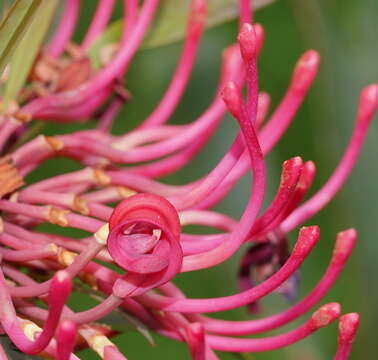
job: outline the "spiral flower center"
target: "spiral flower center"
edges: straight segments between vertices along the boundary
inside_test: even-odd
[[[180,244],[180,222],[176,209],[165,199],[159,196],[150,194],[136,194],[122,201],[115,209],[110,219],[109,224],[108,250],[114,261],[121,267],[127,271],[121,280],[117,281],[113,290],[120,297],[139,295],[150,289],[163,284],[171,279],[181,270],[182,260],[182,250]]]

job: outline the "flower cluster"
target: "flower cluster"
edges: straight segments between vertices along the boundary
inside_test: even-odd
[[[81,45],[69,43],[79,14],[79,1],[66,0],[61,22],[48,46],[41,52],[29,77],[30,86],[20,102],[0,115],[0,146],[4,154],[0,161],[1,260],[0,281],[0,320],[2,329],[22,352],[29,354],[45,354],[61,360],[80,358],[73,351],[84,346],[90,347],[104,359],[125,359],[111,339],[117,332],[102,324],[100,319],[117,309],[134,317],[158,333],[187,343],[193,360],[218,359],[215,350],[233,352],[257,352],[273,350],[295,343],[339,318],[339,336],[336,360],[347,360],[360,318],[356,313],[341,315],[340,304],[332,303],[321,306],[301,325],[293,330],[271,337],[247,338],[238,336],[257,334],[278,328],[298,318],[319,303],[339,276],[355,244],[357,232],[351,229],[339,233],[328,268],[318,283],[308,295],[284,311],[265,318],[240,321],[225,321],[204,314],[246,306],[255,311],[260,299],[276,290],[293,299],[298,270],[319,239],[320,231],[317,226],[302,227],[292,250],[285,237],[323,208],[342,186],[356,161],[369,125],[378,104],[378,85],[369,85],[361,93],[353,135],[339,164],[326,183],[311,197],[303,202],[315,176],[315,163],[295,157],[284,162],[278,191],[269,206],[262,212],[266,181],[264,158],[285,133],[313,82],[319,65],[319,56],[313,49],[305,53],[295,66],[290,84],[281,102],[268,118],[269,96],[258,89],[257,59],[263,43],[264,32],[262,26],[252,23],[250,1],[240,0],[240,26],[238,42],[224,51],[219,86],[211,103],[204,113],[188,125],[165,125],[182,97],[191,73],[206,19],[206,0],[192,0],[182,54],[169,85],[159,104],[137,129],[120,136],[113,136],[110,131],[113,120],[129,96],[121,83],[159,5],[159,0],[146,0],[139,6],[137,0],[124,0],[124,27],[120,43],[102,49],[102,69],[95,70],[86,54],[91,44],[106,29],[115,1],[100,0],[91,24]],[[205,299],[189,299],[171,281],[177,274],[216,266],[231,257],[245,243],[251,244],[242,261],[239,273],[240,292],[234,295]],[[188,164],[209,140],[227,111],[236,119],[241,129],[219,163],[208,174],[193,182],[178,186],[163,184],[155,179],[175,172]],[[12,144],[28,129],[25,120],[35,119],[66,122],[81,121],[99,116],[97,128],[53,137],[41,135],[14,149]],[[237,220],[211,209],[226,196],[240,178],[249,170],[252,174],[251,191],[243,215]],[[30,184],[25,184],[25,177],[39,168],[45,161],[56,157],[68,157],[81,166],[80,170],[61,174]],[[101,302],[86,311],[74,312],[66,303],[73,286],[83,288]],[[43,222],[85,231],[89,235],[80,239],[44,232],[39,227]],[[215,229],[216,233],[203,235],[184,233],[182,226],[199,225]],[[40,303],[48,303],[47,311]],[[241,93],[246,86],[245,100]]]

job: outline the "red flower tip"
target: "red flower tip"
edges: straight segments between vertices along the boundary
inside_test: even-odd
[[[223,50],[222,55],[222,61],[221,82],[221,86],[231,79],[234,79],[239,77],[241,62],[241,58],[239,46],[238,44],[232,44]]]
[[[308,227],[302,227],[300,230],[297,242],[294,247],[292,252],[292,256],[302,258],[306,256],[312,249],[316,243],[319,238],[320,234],[320,228],[317,226],[310,226]]]
[[[298,61],[295,68],[291,84],[292,88],[298,91],[305,92],[308,88],[314,79],[318,70],[320,62],[320,56],[317,52],[313,50],[308,50],[310,51],[305,52]]]
[[[75,345],[77,332],[77,327],[76,323],[70,320],[63,320],[60,325],[57,331],[57,352],[58,360],[69,360],[70,356],[73,351]]]
[[[303,166],[303,162],[301,157],[300,156],[296,156],[288,160],[284,161],[282,168],[281,180],[281,184],[280,187],[286,187],[289,183],[292,184],[292,176],[293,172],[301,171]],[[296,185],[295,183],[294,186]]]
[[[238,41],[240,46],[241,53],[244,60],[244,61],[248,61],[255,57],[257,52],[257,39],[255,29],[252,25],[248,23],[244,23],[241,27],[238,37]]]
[[[359,325],[359,315],[356,313],[351,313],[344,315],[340,318],[339,323],[339,328],[338,347],[336,355],[334,360],[347,360],[350,354],[353,342],[355,338]]]
[[[339,344],[346,343],[352,343],[355,337],[359,326],[359,322],[360,318],[358,313],[351,313],[341,316],[340,318],[339,323]]]
[[[65,302],[65,301],[69,296],[71,292],[72,288],[72,281],[70,276],[68,272],[64,270],[61,270],[56,273],[52,279],[49,295],[50,297],[50,301],[54,301],[53,299],[59,300],[59,302]]]
[[[323,306],[314,313],[311,318],[310,325],[312,329],[312,330],[316,330],[322,327],[324,327],[328,325],[334,321],[340,316],[341,312],[341,308],[340,304],[336,303],[330,303]]]
[[[261,51],[262,47],[264,43],[265,33],[264,29],[261,24],[254,24],[253,26],[255,31],[256,39],[256,52],[258,55]]]
[[[378,105],[378,84],[371,84],[363,89],[360,96],[359,112],[358,117],[367,117],[369,120],[373,114],[376,110]]]
[[[232,115],[236,118],[240,118],[243,101],[240,89],[233,81],[229,81],[222,90],[221,95],[228,109]]]
[[[357,233],[355,229],[348,229],[348,230],[338,233],[334,250],[333,255],[333,261],[336,262],[345,262],[348,257],[350,254],[356,242],[357,238]]]
[[[199,35],[203,31],[206,19],[207,13],[207,6],[206,1],[202,0],[192,0],[191,4],[190,17],[188,25],[189,26],[189,30],[192,34],[193,35]]]
[[[269,94],[265,92],[260,92],[258,98],[258,105],[256,121],[256,127],[258,130],[264,121],[267,114],[269,110],[270,102],[271,99]]]
[[[311,185],[316,172],[316,166],[314,162],[312,161],[308,161],[304,163],[303,170],[300,180],[299,179],[298,187],[305,189],[308,189]]]

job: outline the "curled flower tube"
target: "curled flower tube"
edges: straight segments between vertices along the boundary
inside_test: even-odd
[[[56,274],[51,283],[49,294],[49,303],[50,307],[49,311],[49,315],[47,319],[43,330],[35,340],[30,340],[27,336],[27,323],[24,327],[18,320],[9,294],[5,286],[5,281],[3,273],[0,271],[1,300],[2,304],[1,308],[0,317],[1,325],[10,337],[23,352],[30,354],[37,354],[47,346],[54,335],[55,330],[57,326],[65,303],[71,292],[71,279],[67,273],[63,271]]]
[[[180,230],[180,222],[177,212],[169,202],[163,198],[149,194],[138,194],[132,196],[120,203],[113,213],[109,221],[109,236],[107,242],[109,252],[116,263],[127,271],[124,277],[115,283],[114,294],[120,297],[140,295],[150,289],[168,281],[181,270],[182,262],[182,250],[179,242]]]

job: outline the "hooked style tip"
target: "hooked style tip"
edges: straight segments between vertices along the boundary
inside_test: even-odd
[[[357,233],[355,229],[349,229],[344,231],[337,234],[336,242],[333,254],[333,262],[338,261],[345,262],[345,261],[349,256],[356,242],[357,238]]]
[[[300,230],[297,242],[294,247],[293,251],[292,252],[292,256],[302,258],[308,254],[312,249],[316,243],[319,238],[320,234],[320,228],[317,226],[311,226],[307,227],[302,227]]]
[[[297,156],[283,162],[282,171],[280,183],[280,187],[294,186],[293,185],[292,178],[295,173],[299,177],[302,171],[303,166],[303,162],[301,157]],[[295,182],[294,187],[296,184]]]
[[[71,293],[72,287],[72,282],[71,278],[69,274],[66,270],[59,270],[54,276],[50,287],[49,296],[52,302],[58,301],[59,303],[63,302],[68,298]]]
[[[341,308],[340,304],[336,303],[330,303],[323,306],[314,313],[311,318],[311,327],[315,330],[328,325],[334,321],[340,316],[341,312]]]
[[[366,117],[370,118],[376,110],[378,105],[378,84],[372,84],[366,87],[361,91],[359,109],[359,117]]]
[[[233,81],[228,81],[221,93],[221,96],[225,104],[230,112],[235,118],[239,118],[243,101],[242,100],[240,89]]]
[[[255,57],[257,52],[257,45],[255,27],[248,23],[244,23],[241,27],[240,31],[238,35],[238,40],[242,56],[245,61],[248,61]],[[260,31],[261,26],[258,30]]]
[[[360,318],[358,313],[349,313],[340,317],[339,324],[339,344],[350,343],[353,341],[356,335],[359,326],[359,322]]]
[[[320,55],[314,50],[309,50],[302,55],[298,61],[295,67],[294,73],[292,78],[291,87],[296,90],[305,92],[313,81],[317,73],[320,62]]]

